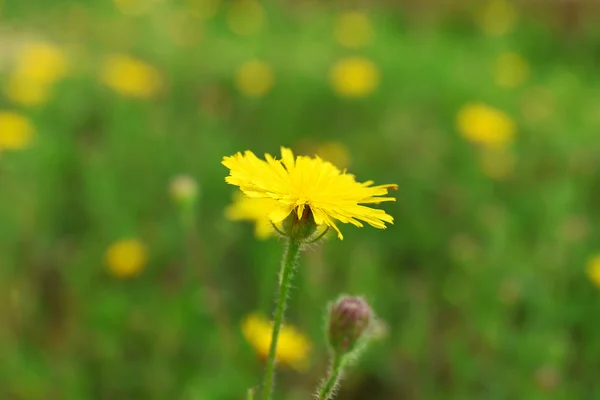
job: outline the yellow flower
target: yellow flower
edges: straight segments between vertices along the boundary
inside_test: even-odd
[[[347,168],[350,164],[350,154],[348,148],[342,143],[334,141],[326,141],[318,144],[316,150],[316,154],[323,159],[332,163],[342,168]]]
[[[487,34],[491,36],[502,36],[507,34],[514,26],[517,18],[517,12],[513,4],[507,0],[488,0],[480,10],[477,19],[482,30]]]
[[[256,0],[236,0],[232,2],[227,11],[226,20],[231,31],[240,36],[245,36],[257,33],[262,27],[264,23],[264,10],[262,5]]]
[[[339,43],[346,47],[355,49],[365,46],[371,42],[373,35],[372,27],[369,18],[365,13],[356,11],[352,12],[345,12],[338,16],[335,22],[334,34]]]
[[[459,111],[457,117],[457,128],[460,133],[465,139],[474,143],[490,147],[504,147],[513,141],[516,131],[515,126],[511,118],[503,112],[487,105],[479,103],[474,103],[463,106]]]
[[[496,61],[494,71],[494,78],[497,85],[508,88],[514,88],[522,84],[527,78],[530,72],[529,66],[526,60],[518,54],[513,52],[506,52],[499,56]]]
[[[67,60],[63,51],[58,47],[52,44],[43,42],[30,42],[22,46],[17,52],[13,69],[8,76],[4,91],[8,99],[15,103],[23,105],[36,105],[44,103],[51,94],[51,85],[61,78],[66,74],[67,66]]]
[[[308,368],[311,349],[311,344],[307,337],[292,326],[282,325],[277,344],[276,358],[278,362],[285,364],[300,371],[304,371]],[[246,317],[241,326],[242,332],[245,338],[259,356],[266,359],[268,355],[271,342],[272,328],[272,322],[262,316],[255,314],[251,314]]]
[[[600,287],[600,254],[596,254],[588,261],[587,266],[587,273],[589,278],[596,286]]]
[[[270,221],[276,224],[281,222],[294,211],[301,218],[306,208],[311,213],[316,224],[333,228],[341,240],[343,237],[334,220],[362,227],[361,220],[378,229],[386,229],[385,222],[393,223],[393,218],[382,210],[370,208],[361,204],[375,204],[387,201],[396,201],[391,197],[379,197],[387,194],[389,189],[397,189],[397,185],[391,184],[372,186],[373,180],[362,183],[357,182],[354,176],[341,171],[332,164],[318,157],[312,158],[304,156],[295,157],[290,149],[281,147],[282,160],[277,160],[269,154],[265,154],[266,161],[260,160],[250,151],[223,158],[222,164],[230,169],[230,174],[226,179],[227,183],[240,187],[243,193],[249,197],[273,200],[266,213]]]
[[[146,265],[147,259],[147,251],[145,245],[138,239],[131,238],[118,241],[112,244],[107,250],[105,256],[107,266],[111,274],[118,278],[130,278],[139,275]]]
[[[350,57],[341,60],[336,63],[331,70],[330,77],[331,83],[335,92],[342,97],[357,98],[368,96],[375,91],[379,83],[379,72],[376,65],[370,60],[360,57]]]
[[[55,45],[43,42],[32,42],[24,45],[17,53],[14,72],[17,76],[41,84],[51,84],[61,78],[66,74],[67,66],[67,60],[63,51]]]
[[[235,82],[238,89],[246,96],[256,98],[265,95],[271,88],[274,80],[272,71],[268,64],[264,62],[256,60],[252,60],[244,63],[237,71],[235,75]]]
[[[484,148],[481,152],[480,157],[481,169],[488,178],[496,180],[502,180],[508,178],[514,170],[516,162],[514,155],[509,149],[503,148]]]
[[[253,221],[255,224],[255,236],[260,239],[265,239],[273,235],[274,231],[273,226],[267,216],[269,212],[276,203],[275,200],[263,198],[250,198],[238,192],[234,195],[234,199],[232,204],[225,209],[225,214],[228,219],[235,221],[244,220]]]
[[[0,150],[16,150],[23,149],[29,146],[33,139],[34,129],[28,118],[18,113],[9,111],[0,111]]]
[[[120,54],[109,55],[105,61],[101,73],[101,79],[106,85],[115,91],[123,95],[138,98],[147,98],[155,94],[159,89],[161,85],[161,79],[157,70],[150,65],[142,61],[126,55]]]

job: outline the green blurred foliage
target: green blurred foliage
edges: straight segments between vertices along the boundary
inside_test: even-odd
[[[364,294],[387,326],[387,336],[374,344],[347,376],[338,399],[592,399],[600,396],[596,371],[600,371],[599,292],[584,270],[587,260],[598,251],[600,137],[600,84],[597,73],[599,30],[582,12],[572,14],[551,6],[543,17],[524,6],[508,33],[487,36],[477,22],[477,10],[467,5],[435,11],[382,5],[369,8],[374,41],[359,49],[346,49],[336,41],[332,26],[342,7],[279,2],[265,4],[261,28],[248,36],[235,35],[227,21],[228,3],[222,3],[209,19],[200,2],[153,1],[141,15],[124,15],[115,4],[98,0],[53,2],[5,0],[0,3],[0,79],[6,83],[11,55],[30,38],[53,42],[68,54],[68,74],[54,85],[49,101],[30,107],[15,104],[7,94],[0,94],[0,110],[25,114],[36,131],[31,148],[0,153],[0,399],[240,399],[261,380],[262,364],[240,333],[240,321],[251,312],[271,313],[281,246],[279,240],[258,241],[250,224],[227,221],[222,213],[236,189],[225,184],[221,157],[246,149],[277,154],[281,144],[302,152],[310,143],[341,142],[350,150],[351,170],[359,179],[398,184],[397,202],[381,206],[396,220],[386,231],[342,226],[346,240],[331,239],[303,254],[287,318],[314,341],[310,372],[300,374],[282,366],[277,382],[280,399],[307,399],[328,367],[321,323],[326,304],[341,293]],[[492,179],[482,170],[479,149],[461,138],[454,122],[460,107],[479,101],[504,111],[515,122],[514,169],[504,179]],[[150,98],[132,99],[110,90],[99,78],[104,56],[115,53],[132,55],[156,68],[163,82],[160,91]],[[379,85],[371,96],[354,99],[337,96],[329,82],[330,67],[342,57],[358,55],[370,59],[379,70]],[[113,242],[132,236],[148,248],[148,264],[138,277],[120,280],[107,272],[104,253]],[[273,85],[263,96],[248,98],[236,88],[235,72],[245,61],[260,58],[273,72]],[[181,210],[169,195],[169,182],[182,173],[195,177],[201,190],[191,225],[182,223]],[[498,87],[494,79],[494,60],[508,50],[525,58],[531,72],[517,88]]]

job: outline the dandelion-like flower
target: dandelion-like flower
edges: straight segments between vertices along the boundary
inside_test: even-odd
[[[120,54],[109,55],[105,61],[101,73],[101,80],[109,87],[122,95],[137,98],[148,98],[155,94],[161,87],[161,77],[158,71],[150,65],[142,61],[126,55]]]
[[[292,326],[288,325],[282,325],[278,339],[276,357],[278,361],[300,371],[307,370],[311,348],[311,344],[307,337]],[[270,348],[273,323],[260,315],[256,314],[250,314],[242,323],[242,332],[245,338],[260,358],[266,358]]]
[[[373,93],[379,84],[379,71],[376,65],[371,61],[362,57],[349,57],[338,61],[332,68],[330,72],[330,79],[333,89],[338,95],[348,98],[360,98],[365,97]]]
[[[265,209],[265,215],[274,225],[283,222],[293,212],[299,220],[306,218],[306,210],[317,225],[322,225],[335,229],[339,238],[344,239],[335,221],[349,223],[362,228],[361,220],[376,228],[386,229],[385,223],[393,223],[393,218],[382,210],[372,208],[366,205],[396,200],[392,197],[384,197],[390,189],[397,189],[397,185],[391,184],[372,186],[374,181],[357,182],[354,176],[317,157],[295,156],[289,148],[281,147],[282,160],[278,160],[269,154],[265,154],[265,160],[260,159],[250,151],[223,158],[222,164],[230,169],[230,175],[226,178],[226,182],[239,187],[244,194],[251,198],[268,199],[272,200],[271,205]]]
[[[512,119],[502,111],[482,103],[473,103],[463,106],[458,112],[456,121],[458,130],[463,137],[470,142],[492,148],[502,148],[507,146],[513,141],[516,134],[516,128]]]
[[[586,271],[588,276],[592,283],[598,287],[600,287],[600,252],[591,257],[587,263]]]
[[[28,147],[33,140],[34,134],[34,127],[27,117],[18,113],[10,111],[0,111],[0,151],[5,150],[20,150]]]
[[[147,259],[147,251],[145,245],[138,239],[132,238],[118,241],[112,244],[107,250],[105,255],[107,267],[112,275],[118,278],[131,278],[138,275],[145,267]]]
[[[238,89],[247,97],[256,98],[264,96],[271,88],[274,80],[272,71],[267,63],[257,60],[253,60],[245,63],[236,71],[235,78],[235,82]]]
[[[255,236],[260,239],[266,239],[275,233],[273,226],[267,216],[271,208],[277,204],[275,200],[263,198],[250,198],[238,192],[234,197],[232,204],[225,209],[225,216],[229,219],[235,221],[241,221],[243,220],[255,222]]]

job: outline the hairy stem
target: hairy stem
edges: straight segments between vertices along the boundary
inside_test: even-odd
[[[333,398],[334,392],[340,379],[343,372],[344,366],[344,357],[340,355],[336,354],[333,357],[333,359],[329,374],[326,380],[320,388],[318,392],[318,400],[328,400]]]
[[[292,276],[295,269],[300,250],[300,244],[292,239],[289,239],[283,257],[279,280],[279,286],[274,317],[274,321],[270,348],[266,363],[266,369],[262,391],[262,396],[263,400],[271,400],[272,396],[276,354],[278,338],[282,323],[283,323],[286,304],[291,285]]]

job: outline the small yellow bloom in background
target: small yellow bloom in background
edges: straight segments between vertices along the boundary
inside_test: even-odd
[[[204,20],[210,19],[215,16],[219,8],[220,0],[187,0],[187,8],[189,12],[192,17],[197,18]]]
[[[169,186],[169,191],[171,196],[177,203],[184,204],[188,204],[193,202],[197,199],[198,193],[198,186],[196,180],[192,177],[188,175],[180,175],[172,179]]]
[[[330,74],[330,78],[333,89],[337,94],[343,97],[354,98],[358,98],[365,97],[373,93],[379,84],[379,71],[376,65],[371,61],[362,57],[350,57],[341,60],[336,63],[331,70]]]
[[[34,132],[33,126],[27,117],[19,113],[8,111],[0,111],[0,151],[5,150],[19,150],[29,147],[33,140]]]
[[[132,238],[118,241],[112,244],[107,250],[105,256],[107,266],[110,273],[115,277],[124,279],[134,277],[140,274],[146,265],[147,259],[147,251],[145,245],[138,239]]]
[[[13,67],[7,78],[4,90],[6,97],[14,103],[27,106],[32,106],[41,104],[47,101],[51,94],[53,84],[66,75],[68,62],[64,51],[59,47],[53,44],[44,42],[28,42],[19,48],[16,54]]]
[[[337,166],[341,168],[345,168],[349,166],[351,158],[349,150],[343,143],[335,141],[320,142],[316,147],[316,154],[324,160],[328,161]]]
[[[59,47],[53,44],[44,42],[31,42],[24,45],[18,50],[15,61],[14,72],[17,76],[33,81],[40,84],[51,84],[65,76],[67,69],[67,59],[64,51]]]
[[[516,163],[516,159],[513,153],[507,148],[483,148],[480,153],[480,163],[482,170],[487,177],[494,180],[503,180],[508,178],[514,170]]]
[[[235,73],[235,84],[239,91],[248,97],[256,98],[264,96],[269,91],[273,85],[274,80],[273,73],[269,65],[262,61],[256,60],[252,60],[244,63]]]
[[[276,358],[279,363],[287,365],[299,371],[306,371],[309,366],[310,356],[312,345],[308,338],[294,327],[284,324],[281,328],[277,344]],[[261,315],[255,314],[251,314],[244,319],[241,325],[242,333],[246,340],[253,348],[259,357],[266,359],[268,355],[271,341],[273,323]]]
[[[230,175],[225,178],[226,182],[239,187],[248,198],[273,200],[266,206],[268,219],[275,224],[281,223],[293,212],[300,218],[308,211],[318,226],[329,227],[336,231],[339,239],[344,239],[335,221],[352,224],[358,227],[363,227],[361,220],[378,229],[386,229],[385,223],[393,223],[393,218],[382,210],[368,207],[368,205],[396,200],[392,197],[380,197],[387,195],[389,190],[398,188],[395,184],[372,186],[374,181],[357,182],[354,176],[338,169],[332,164],[317,157],[295,156],[289,148],[281,147],[282,160],[278,160],[269,154],[265,154],[265,160],[260,159],[250,151],[223,158],[222,164],[230,169]]]
[[[464,106],[459,110],[456,122],[459,133],[467,140],[473,143],[489,147],[496,148],[505,147],[513,142],[516,131],[515,124],[509,116],[500,110],[481,103],[472,103]]]
[[[340,44],[348,48],[356,49],[369,44],[373,38],[373,29],[368,15],[362,12],[354,11],[350,12],[344,12],[338,16],[335,22],[334,33],[337,40]]]
[[[235,0],[229,5],[226,17],[227,23],[231,31],[240,36],[246,36],[254,34],[260,31],[264,24],[265,16],[265,12],[263,7],[257,0]]]
[[[225,215],[229,220],[236,221],[251,221],[255,223],[255,236],[262,240],[266,239],[273,235],[275,231],[270,220],[269,221],[268,215],[276,201],[271,199],[261,198],[251,198],[246,196],[239,192],[234,195],[232,204],[225,209]]]
[[[102,66],[101,77],[102,81],[109,87],[121,95],[137,98],[148,98],[157,93],[161,86],[161,77],[157,70],[152,66],[142,61],[124,54],[115,54],[107,57]]]
[[[502,87],[509,88],[514,88],[519,86],[524,83],[529,76],[530,72],[530,68],[528,62],[523,57],[516,53],[512,52],[506,52],[497,57],[494,69],[494,79],[496,84]]]
[[[587,264],[587,273],[590,280],[598,287],[600,287],[600,254],[597,254],[590,258]]]
[[[483,4],[476,17],[478,23],[480,27],[487,35],[494,36],[502,36],[507,34],[515,25],[518,16],[516,8],[511,1],[505,0],[489,0]]]

